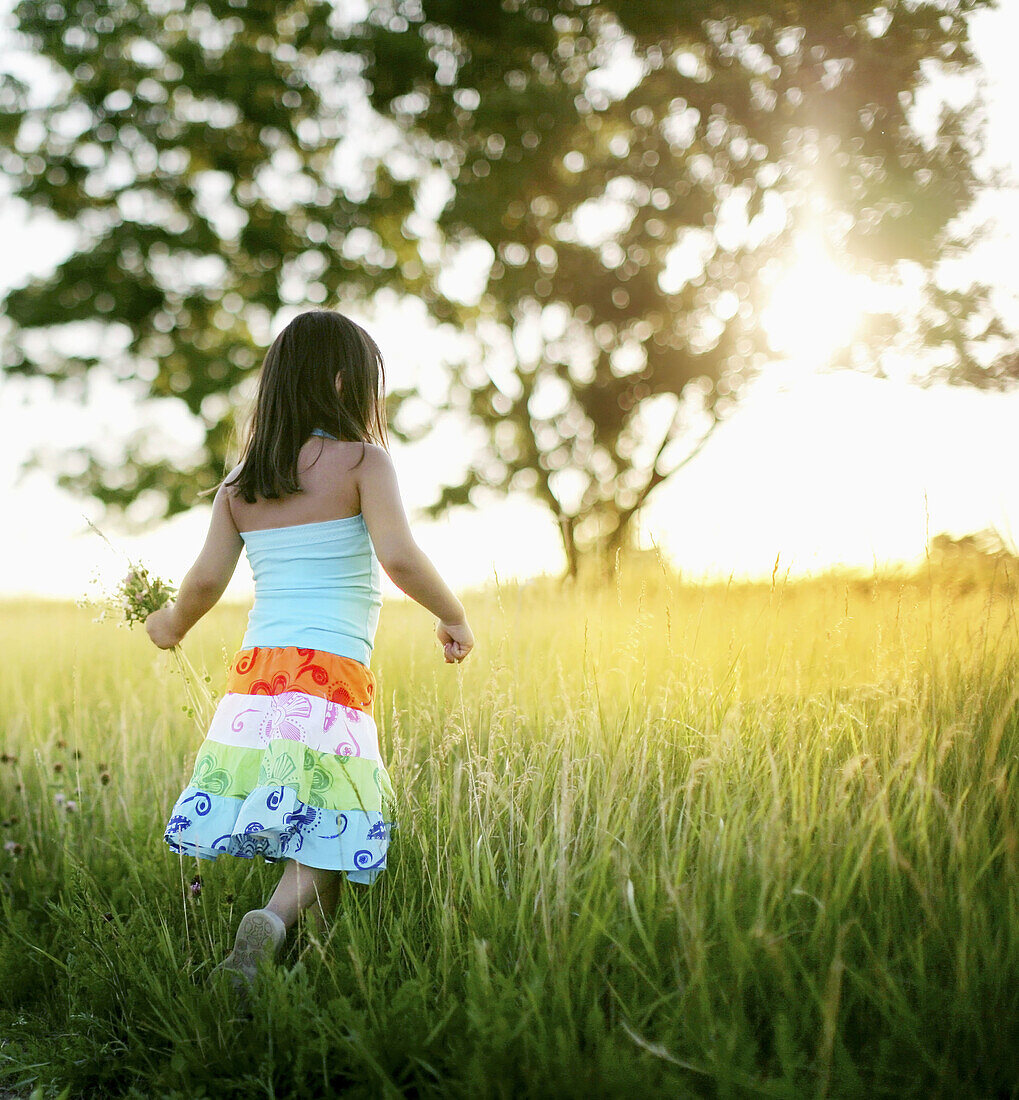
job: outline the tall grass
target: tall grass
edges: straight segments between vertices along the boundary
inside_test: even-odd
[[[182,861],[162,844],[162,829],[201,739],[166,653],[73,607],[26,602],[1,607],[0,749],[17,762],[0,763],[0,834],[21,852],[0,851],[0,1082],[17,1095],[86,1097],[525,1096],[1009,1097],[1019,1095],[1019,890],[1017,884],[1019,634],[1014,613],[1015,579],[1007,566],[858,579],[833,575],[793,584],[693,586],[649,563],[627,565],[614,585],[505,584],[464,598],[480,644],[463,666],[444,665],[428,613],[409,603],[384,608],[374,658],[381,743],[400,802],[388,871],[374,888],[346,887],[327,938],[302,922],[247,1022],[203,979],[229,948],[239,914],[265,901],[280,868],[246,860]],[[219,607],[184,642],[218,690],[243,630],[244,609]]]

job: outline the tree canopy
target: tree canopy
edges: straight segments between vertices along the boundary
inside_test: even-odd
[[[819,241],[846,268],[892,286],[909,270],[928,286],[911,332],[913,350],[939,350],[953,372],[977,383],[997,378],[978,349],[999,332],[983,286],[948,292],[933,276],[976,189],[974,114],[946,109],[926,130],[915,119],[916,94],[934,74],[971,68],[967,17],[991,0],[885,2],[580,0],[563,3],[389,0],[346,22],[329,4],[212,0],[199,5],[66,1],[18,6],[19,29],[61,76],[55,100],[33,107],[10,79],[3,88],[4,127],[17,139],[2,161],[22,198],[80,226],[79,248],[53,274],[9,295],[8,313],[21,330],[95,319],[124,327],[123,373],[147,379],[152,396],[177,396],[204,423],[206,446],[191,468],[170,468],[135,448],[113,469],[93,461],[70,480],[115,505],[147,488],[162,492],[170,514],[222,477],[241,384],[257,362],[255,333],[288,301],[334,304],[341,291],[368,299],[382,286],[423,297],[435,317],[471,333],[480,353],[453,365],[447,408],[462,410],[486,432],[462,482],[444,488],[432,511],[472,500],[478,491],[533,491],[558,519],[571,570],[584,552],[623,547],[647,494],[689,457],[755,372],[774,356],[761,308],[807,238]],[[885,346],[907,327],[899,314],[877,310],[843,358],[873,368]],[[63,378],[93,367],[91,357],[29,355],[24,345],[5,362],[6,369]],[[457,254],[470,258],[477,286],[468,293],[450,286],[446,267]],[[403,392],[392,395],[392,423],[400,435]]]
[[[145,382],[151,398],[181,400],[204,428],[204,445],[190,465],[168,465],[139,438],[127,439],[125,458],[109,464],[88,453],[84,470],[61,478],[112,506],[125,507],[147,489],[163,496],[167,516],[187,508],[223,476],[242,398],[241,384],[258,366],[273,316],[289,302],[321,303],[367,296],[400,276],[393,256],[413,249],[387,211],[412,206],[409,180],[397,180],[369,149],[348,147],[348,114],[357,102],[346,90],[358,67],[340,46],[329,3],[184,3],[75,0],[39,3],[27,0],[16,7],[17,31],[50,66],[54,92],[36,103],[24,84],[7,75],[0,90],[3,127],[12,139],[0,153],[0,162],[22,200],[76,226],[76,247],[54,272],[10,293],[5,304],[19,338],[7,341],[3,365],[7,372],[47,376],[57,383],[83,375],[98,365],[96,326],[112,333],[116,374]],[[90,321],[74,355],[25,339],[31,329],[59,336],[62,329]],[[345,178],[337,162],[345,157],[357,162]]]

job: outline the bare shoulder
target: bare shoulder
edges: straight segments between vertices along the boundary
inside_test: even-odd
[[[239,499],[238,485],[231,484],[241,471],[243,463],[238,463],[222,480],[217,491],[217,498],[221,495],[225,498],[229,510],[236,525],[236,517],[233,510],[234,502]]]
[[[371,442],[366,442],[362,444],[364,449],[365,457],[365,462],[370,461],[374,463],[381,463],[385,465],[392,465],[392,460],[389,451],[381,445]]]
[[[218,491],[224,494],[228,500],[234,499],[238,494],[238,486],[230,483],[236,479],[243,467],[243,463],[241,461],[231,469],[223,478],[220,483]]]
[[[309,468],[325,463],[334,472],[354,472],[364,465],[362,458],[366,445],[358,441],[325,439],[327,440],[316,440],[317,450],[308,450]],[[314,446],[310,443],[305,446]]]
[[[392,476],[395,470],[390,453],[383,446],[370,442],[366,442],[357,446],[363,447],[363,458],[358,467],[362,477],[366,475],[370,478]]]

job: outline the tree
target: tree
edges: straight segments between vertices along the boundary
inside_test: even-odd
[[[0,89],[0,122],[17,141],[1,160],[22,199],[82,226],[81,244],[53,276],[10,294],[7,312],[22,332],[68,321],[104,320],[124,335],[120,374],[145,379],[152,396],[182,399],[203,425],[206,443],[190,468],[173,470],[132,443],[124,461],[63,477],[115,506],[148,489],[165,499],[167,515],[186,507],[222,475],[238,393],[276,310],[291,301],[333,302],[340,288],[368,297],[383,285],[424,297],[434,315],[473,333],[484,355],[454,365],[448,404],[484,427],[485,440],[460,483],[445,488],[430,510],[437,512],[488,490],[529,489],[548,505],[560,524],[571,573],[585,553],[612,555],[630,539],[633,518],[656,486],[687,460],[771,353],[760,307],[800,242],[812,235],[852,267],[892,284],[907,264],[929,276],[974,193],[972,117],[946,110],[931,134],[914,127],[910,109],[928,73],[969,68],[966,17],[991,0],[808,3],[804,0],[570,0],[547,6],[532,0],[392,0],[371,5],[362,23],[343,22],[328,3],[223,0],[175,8],[169,0],[21,2],[19,29],[61,77],[53,103],[32,107],[10,79]],[[987,294],[977,287],[954,300],[934,288],[914,338],[952,352],[973,377],[982,371],[974,345],[996,331],[971,332],[966,323]],[[94,357],[28,353],[26,344],[4,364],[8,370],[65,378],[94,368]],[[877,314],[853,354],[873,364],[900,319]],[[457,254],[475,257],[480,289],[472,295],[450,289],[444,267]],[[362,142],[365,95],[384,141]],[[400,414],[405,392],[394,394],[390,418],[398,435],[410,436]],[[352,156],[364,161],[353,185],[336,166]]]
[[[198,5],[124,0],[26,0],[16,7],[17,32],[49,65],[54,92],[39,105],[24,84],[7,75],[0,86],[0,124],[5,134],[0,163],[21,200],[77,228],[77,246],[49,277],[34,281],[7,296],[7,313],[18,329],[6,345],[3,368],[11,374],[44,375],[59,384],[85,376],[99,364],[98,334],[106,335],[104,362],[122,379],[140,382],[148,399],[182,401],[203,428],[204,443],[190,464],[169,465],[138,436],[127,441],[124,459],[110,463],[89,452],[69,456],[59,481],[122,509],[144,494],[156,497],[165,516],[185,509],[222,477],[235,433],[234,414],[277,311],[290,301],[321,302],[370,293],[391,282],[415,286],[399,268],[413,258],[414,242],[402,236],[400,211],[411,201],[409,182],[397,179],[369,148],[347,149],[346,136],[356,104],[344,85],[352,60],[337,48],[332,5],[311,0],[282,5],[268,0],[212,0]],[[336,164],[349,153],[361,164],[344,178]],[[29,340],[33,329],[50,340]],[[77,350],[67,353],[68,330]]]
[[[476,308],[462,317],[497,360],[507,335],[513,371],[460,367],[449,402],[486,426],[487,438],[461,483],[445,489],[433,508],[464,502],[480,487],[533,489],[558,517],[571,573],[584,553],[596,549],[610,558],[628,542],[632,519],[653,489],[693,455],[751,375],[772,355],[759,307],[799,242],[814,235],[848,267],[892,284],[907,264],[929,276],[951,241],[953,223],[975,195],[973,113],[944,111],[935,133],[922,134],[909,114],[919,88],[933,71],[962,71],[971,65],[966,18],[982,1],[954,3],[738,2],[619,0],[479,5],[471,0],[398,0],[374,8],[364,32],[372,105],[400,125],[415,148],[427,147],[453,186],[438,221],[444,240],[466,248],[483,242],[486,269]],[[950,295],[932,283],[911,345],[951,349],[954,371],[985,377],[977,346],[1002,332],[991,314],[979,332],[967,328],[988,302],[986,286]],[[904,320],[886,312],[870,317],[870,331],[845,354],[871,366]]]

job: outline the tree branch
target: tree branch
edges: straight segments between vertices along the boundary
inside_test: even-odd
[[[667,473],[661,473],[658,469],[658,463],[666,447],[671,440],[673,430],[679,417],[678,405],[669,426],[657,451],[651,468],[652,472],[647,482],[632,505],[620,510],[618,530],[622,531],[631,518],[642,506],[650,492],[660,483],[674,474],[699,454],[720,422],[719,417],[713,413],[711,424],[693,449]]]

